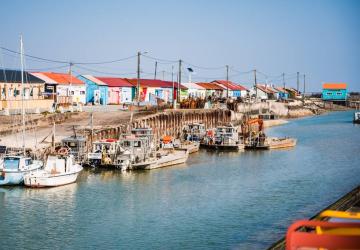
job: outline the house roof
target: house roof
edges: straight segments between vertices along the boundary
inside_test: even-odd
[[[204,90],[206,89],[197,84],[193,83],[182,83],[182,85],[183,85],[189,89],[193,89]]]
[[[127,78],[111,77],[94,77],[97,79],[102,82],[103,82],[109,86],[110,87],[131,87],[135,86],[126,79]]]
[[[46,72],[35,72],[35,74],[39,73],[46,77],[51,79],[53,81],[48,83],[63,84],[69,84],[82,85],[85,83],[83,82],[74,76],[72,76],[69,74],[62,73]]]
[[[246,90],[248,89],[244,87],[231,81],[221,80],[216,80],[211,83],[216,83],[221,85],[221,86],[229,89],[234,91],[238,90],[241,91]]]
[[[140,79],[140,86],[143,87],[155,87],[168,88],[172,88],[173,86],[173,82],[169,81],[165,81],[156,79]],[[133,86],[137,86],[137,80],[136,78],[134,79],[127,79],[129,82],[133,84]],[[188,88],[181,84],[180,83],[180,88],[182,89],[186,89]],[[177,82],[174,82],[174,87],[177,88],[178,84]]]
[[[103,86],[107,86],[107,84],[99,79],[91,75],[81,75],[81,77],[83,77],[97,84],[98,85]]]
[[[286,93],[287,93],[287,90],[282,87],[276,86],[273,88],[279,92]]]
[[[278,92],[278,91],[273,88],[272,87],[260,84],[257,84],[256,87],[260,90],[268,94],[274,94]]]
[[[4,70],[0,70],[0,82],[7,83],[21,83],[21,72],[20,70],[2,69]],[[25,71],[24,74],[24,83],[43,83],[45,82],[41,79]]]
[[[345,89],[347,88],[347,84],[345,83],[324,83],[323,85],[323,89]]]
[[[203,82],[200,82],[196,83],[196,84],[206,89],[207,90],[224,90],[225,88],[220,86],[220,85],[217,84],[212,82],[212,83]]]
[[[288,93],[289,92],[296,94],[299,94],[299,90],[298,92],[295,88],[290,87],[286,87],[285,89]]]

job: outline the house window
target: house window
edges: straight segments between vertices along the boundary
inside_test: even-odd
[[[330,92],[325,93],[328,95],[332,95],[332,93]]]
[[[85,95],[85,91],[80,91],[80,95]]]
[[[70,91],[70,94],[73,95],[74,95],[74,91]]]
[[[341,92],[337,92],[337,95],[342,95],[342,93]]]

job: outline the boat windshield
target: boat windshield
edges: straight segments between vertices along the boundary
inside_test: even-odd
[[[4,169],[7,169],[16,170],[20,167],[19,166],[20,159],[15,157],[5,157],[4,160]]]

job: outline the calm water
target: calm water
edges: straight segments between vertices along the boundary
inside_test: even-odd
[[[265,248],[284,235],[287,226],[295,219],[310,217],[356,186],[360,184],[360,126],[352,125],[352,112],[343,112],[292,121],[286,125],[268,130],[269,134],[280,136],[288,135],[299,138],[297,147],[291,150],[233,153],[208,153],[203,151],[190,157],[189,162],[185,165],[144,172],[130,173],[85,171],[81,176],[77,184],[52,189],[0,188],[0,249],[24,248],[29,249],[81,249],[85,248],[120,249],[261,249]]]

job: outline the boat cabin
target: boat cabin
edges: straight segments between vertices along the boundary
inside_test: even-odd
[[[25,169],[28,166],[33,164],[33,160],[29,157],[13,156],[7,156],[3,158],[3,163],[1,167],[5,170],[13,170],[15,171],[20,170],[20,171]]]
[[[205,125],[201,123],[192,123],[185,126],[183,131],[184,135],[184,139],[190,141],[201,141],[204,137],[206,134],[206,132]]]
[[[118,140],[116,139],[104,139],[106,140],[97,141],[93,143],[93,152],[98,153],[106,152],[107,153],[111,154],[115,154],[118,146]]]
[[[120,140],[120,146],[122,149],[127,151],[136,158],[137,157],[142,159],[142,158],[146,159],[151,152],[151,149],[147,138],[138,137],[130,136],[125,136],[124,138]]]
[[[71,169],[75,166],[73,161],[74,157],[73,155],[66,156],[58,155],[49,155],[47,159],[46,164],[44,170],[52,174],[66,173],[74,170],[76,169]]]
[[[238,143],[239,139],[237,128],[232,126],[220,126],[216,128],[215,132],[215,136],[214,141],[215,139],[215,144],[234,144]]]
[[[69,148],[70,152],[70,154],[74,155],[75,159],[79,161],[83,160],[84,157],[86,152],[86,140],[84,137],[78,136],[69,136],[71,137],[64,138],[61,142],[63,147],[65,147]]]

